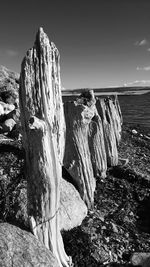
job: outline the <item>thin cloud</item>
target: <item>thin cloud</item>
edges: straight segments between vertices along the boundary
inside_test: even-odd
[[[17,56],[18,54],[19,53],[15,50],[11,49],[7,49],[5,52],[8,56],[13,57]]]
[[[139,70],[146,71],[150,71],[150,66],[147,66],[143,67],[138,67],[136,68],[139,72]]]
[[[150,52],[150,48],[148,48],[147,51]]]
[[[150,80],[136,80],[134,81],[125,83],[124,85],[125,87],[135,85],[150,85]]]
[[[137,41],[135,43],[136,46],[145,46],[149,44],[148,40],[144,39],[143,40]]]

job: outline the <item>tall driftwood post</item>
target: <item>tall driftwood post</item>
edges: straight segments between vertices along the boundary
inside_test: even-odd
[[[90,123],[95,113],[95,100],[94,95],[89,101],[85,98],[80,97],[77,101],[71,102],[66,102],[64,106],[65,117],[66,121],[66,143],[64,161],[64,165],[65,167],[71,175],[74,183],[75,183],[82,198],[88,207],[89,209],[93,205],[94,199],[94,194],[96,183],[94,175],[93,170],[90,151],[88,141]]]
[[[62,174],[62,164],[64,148],[64,139],[65,127],[63,109],[61,94],[60,74],[59,65],[59,54],[57,49],[53,43],[49,43],[49,39],[41,27],[37,34],[35,43],[33,48],[28,51],[22,63],[20,83],[20,98],[21,120],[23,131],[23,143],[26,155],[26,173],[28,184],[27,190],[28,194],[28,212],[33,233],[44,243],[46,247],[51,249],[51,250],[57,258],[60,266],[69,266],[69,259],[64,250],[64,247],[58,224],[59,196],[60,192],[59,187]]]
[[[116,166],[118,163],[118,145],[120,141],[121,137],[121,133],[122,119],[120,108],[117,97],[108,98],[110,97],[106,98],[101,98],[96,102],[96,106],[99,114],[102,120],[104,135],[105,146],[107,158],[107,162],[108,166]]]

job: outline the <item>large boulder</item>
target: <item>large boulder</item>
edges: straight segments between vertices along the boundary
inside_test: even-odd
[[[9,222],[16,225],[25,230],[29,230],[30,229],[27,210],[27,182],[24,177],[23,171],[24,167],[24,159],[23,161],[24,154],[21,146],[18,141],[10,141],[7,139],[0,142],[0,188],[1,192],[0,197],[0,220]],[[87,214],[87,208],[74,186],[70,183],[71,179],[68,172],[63,168],[63,172],[62,175],[68,180],[61,179],[60,184],[60,199],[59,212],[60,230],[68,230],[81,224],[83,220]]]
[[[85,204],[81,198],[78,192],[72,184],[68,182],[63,179],[61,179],[60,196],[60,207],[59,211],[60,227],[61,230],[69,230],[80,225],[87,214],[87,208]]]
[[[38,240],[34,235],[15,226],[7,223],[1,223],[0,226],[0,266],[7,267],[13,267],[11,266],[18,267],[30,267],[28,266],[37,267],[59,267],[58,263],[56,259],[50,250],[49,250],[41,243]]]
[[[61,179],[60,192],[60,200],[59,215],[59,219],[60,229],[66,231],[71,229],[80,225],[87,214],[87,208],[85,204],[81,198],[78,192],[72,184],[68,182],[63,179]],[[7,210],[7,215],[6,220],[13,223],[18,226],[24,229],[29,229],[30,227],[28,218],[27,207],[27,185],[26,181],[22,180],[23,181],[18,181],[17,185],[11,193],[11,195],[10,199],[8,198],[11,202],[9,207]],[[4,179],[6,178],[8,177],[4,177]],[[10,185],[7,186],[10,187]]]

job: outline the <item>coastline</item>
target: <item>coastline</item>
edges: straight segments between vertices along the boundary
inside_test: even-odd
[[[131,125],[123,123],[122,136],[119,148],[119,156],[122,158],[129,158],[129,163],[125,166],[112,167],[108,170],[106,179],[97,179],[97,188],[95,194],[94,208],[90,209],[87,216],[84,220],[81,225],[67,232],[62,233],[67,254],[71,256],[75,267],[94,267],[105,266],[109,267],[120,266],[133,266],[130,261],[131,257],[134,252],[149,252],[150,240],[150,220],[148,215],[150,206],[150,129],[139,125]],[[3,171],[0,182],[2,195],[0,199],[1,209],[1,222],[6,222],[11,223],[28,230],[28,226],[22,224],[24,219],[20,213],[19,208],[23,209],[26,217],[26,182],[22,172],[24,164],[22,151],[17,140],[7,146],[6,151],[0,153],[0,167]],[[15,198],[21,191],[22,206],[18,207]],[[15,218],[14,210],[17,210],[18,217]],[[3,141],[1,145],[6,142]]]
[[[90,88],[94,91],[94,95],[96,96],[121,95],[136,95],[149,94],[150,92],[150,88],[148,87],[116,87],[110,88],[110,87],[108,88]],[[70,96],[76,96],[76,97],[80,95],[85,89],[83,88],[79,89],[63,89],[62,91],[62,95],[63,97]],[[89,90],[91,89],[89,88],[88,88]]]
[[[84,266],[88,267],[109,266],[133,266],[131,263],[131,258],[134,252],[149,252],[150,238],[150,220],[148,214],[148,210],[150,206],[150,132],[148,128],[142,128],[138,125],[133,127],[125,123],[123,126],[122,138],[119,149],[119,156],[122,158],[129,158],[129,163],[125,166],[118,166],[109,169],[106,179],[97,180],[97,189],[95,195],[95,201],[94,208],[90,210],[82,225],[70,231],[63,234],[66,252],[72,256],[75,267]]]

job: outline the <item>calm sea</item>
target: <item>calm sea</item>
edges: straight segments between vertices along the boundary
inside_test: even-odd
[[[130,95],[119,95],[118,97],[122,113],[123,117],[123,121],[127,123],[135,125],[136,124],[140,124],[138,125],[149,127],[150,129],[150,93],[146,93],[148,94]],[[75,95],[71,95],[69,96],[63,97],[63,102],[68,101],[72,100],[72,101],[76,99],[76,97]],[[100,94],[96,94],[97,97]]]
[[[138,124],[142,126],[142,125],[150,128],[150,93],[146,94],[140,95],[122,95],[118,96],[119,101],[123,117],[123,121],[135,125],[133,124]]]

